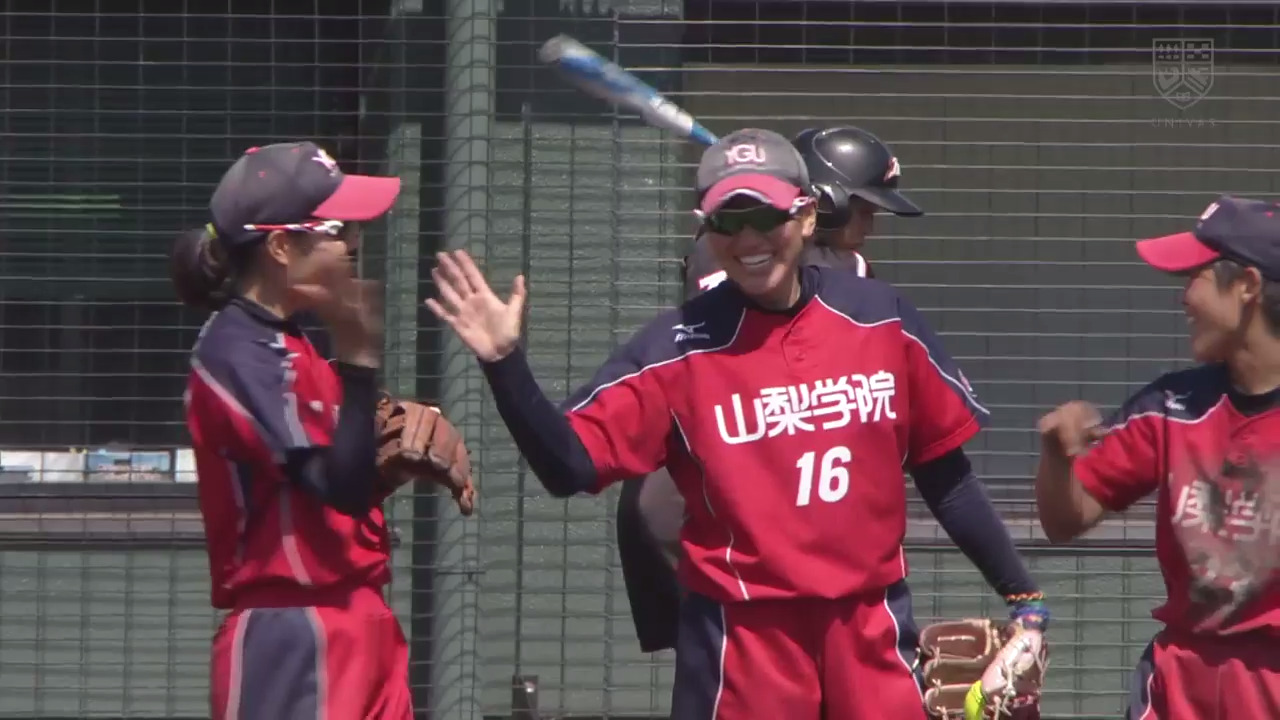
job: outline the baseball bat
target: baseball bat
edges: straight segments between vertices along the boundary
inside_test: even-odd
[[[545,42],[538,52],[539,60],[555,69],[566,82],[593,96],[639,114],[646,123],[655,128],[666,130],[704,145],[714,144],[717,138],[686,111],[632,74],[567,35],[561,34]]]

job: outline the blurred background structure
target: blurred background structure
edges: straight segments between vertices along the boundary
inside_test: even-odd
[[[400,173],[406,189],[391,218],[368,232],[362,271],[388,285],[386,385],[399,394],[438,398],[465,428],[479,465],[482,500],[477,518],[463,522],[432,494],[397,497],[394,602],[410,637],[419,716],[445,720],[528,717],[513,711],[513,676],[536,678],[542,718],[660,718],[668,703],[671,658],[638,652],[617,567],[612,522],[615,493],[564,502],[547,497],[520,464],[472,361],[418,308],[429,291],[429,254],[442,247],[469,247],[499,285],[523,270],[531,276],[530,351],[547,391],[560,398],[589,374],[619,339],[679,296],[679,259],[687,247],[693,150],[566,88],[533,61],[538,44],[560,31],[573,35],[669,92],[716,133],[751,124],[791,133],[807,126],[852,123],[877,133],[899,152],[906,188],[929,212],[923,219],[884,218],[867,252],[880,275],[903,288],[934,324],[995,417],[970,450],[1052,600],[1054,648],[1045,717],[1117,718],[1133,664],[1154,630],[1147,612],[1164,594],[1152,553],[1150,509],[1139,509],[1072,547],[1046,547],[1028,501],[1039,413],[1077,396],[1109,406],[1186,356],[1177,286],[1140,266],[1130,241],[1183,228],[1219,193],[1274,197],[1280,177],[1279,7],[1275,3],[929,2],[718,0],[13,0],[0,3],[0,662],[0,718],[204,718],[207,648],[215,626],[180,412],[188,351],[202,318],[173,302],[164,267],[169,240],[182,228],[203,223],[208,194],[226,166],[248,146],[301,137],[321,142],[350,170]],[[1000,610],[981,579],[918,507],[908,537],[917,620]]]

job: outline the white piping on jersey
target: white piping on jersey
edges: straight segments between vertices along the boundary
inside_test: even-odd
[[[868,265],[864,257],[860,253],[854,252],[853,256],[855,260],[855,268],[856,272],[859,277],[867,277],[867,273]]]
[[[922,702],[924,699],[925,691],[921,683],[921,677],[916,671],[916,665],[904,655],[901,647],[902,635],[902,627],[897,616],[890,605],[889,593],[897,583],[905,583],[905,575],[903,580],[898,581],[885,588],[884,594],[881,605],[889,616],[895,632],[895,654],[909,674]]]
[[[294,538],[288,499],[288,487],[283,487],[278,490],[280,495],[282,544],[289,565],[297,581],[303,585],[311,585],[312,582],[303,564]],[[220,383],[212,375],[194,355],[191,360],[191,366],[200,378],[231,411],[247,419],[262,437],[266,436],[265,429],[241,403]],[[281,466],[284,462],[283,455],[272,453],[273,462]]]
[[[694,453],[686,435],[676,415],[672,412],[671,417],[683,444],[692,461],[697,465],[700,471],[703,498],[708,512],[715,521],[723,526],[728,538],[725,553],[725,562],[737,581],[743,600],[750,600],[749,593],[741,576],[734,564],[732,558],[732,550],[735,540],[731,527],[727,523],[720,521],[712,506],[707,484],[705,467]]]
[[[717,720],[720,705],[723,697],[725,682],[725,675],[724,671],[729,629],[727,623],[727,615],[724,603],[717,603],[721,622],[721,645],[719,653],[719,659],[717,689],[711,715],[707,720]]]
[[[313,634],[316,654],[315,668],[316,686],[316,720],[328,720],[329,715],[328,710],[330,702],[329,692],[330,688],[329,676],[327,671],[328,661],[328,653],[327,634],[323,620],[316,607],[306,607],[305,613]]]
[[[222,717],[215,720],[239,720],[242,700],[243,686],[244,652],[244,645],[249,623],[253,616],[253,609],[246,609],[235,618],[235,628],[233,632],[231,654],[229,665],[229,685],[225,711]]]
[[[830,311],[856,325],[860,327],[874,327],[891,322],[898,322],[903,335],[909,338],[920,346],[925,352],[930,363],[940,375],[962,393],[967,400],[984,415],[990,415],[989,411],[983,406],[976,399],[963,384],[945,372],[938,364],[930,352],[928,346],[915,336],[902,327],[902,319],[898,317],[893,317],[873,323],[860,323],[847,315],[833,308],[819,296],[815,296],[816,300]]]
[[[692,355],[721,351],[730,347],[735,343],[746,316],[747,309],[743,308],[732,336],[725,344],[712,348],[695,349],[687,351],[675,357],[648,365],[595,388],[586,398],[576,405],[570,408],[570,412],[578,411],[592,402],[599,393],[606,389],[622,382],[638,376],[649,370],[680,361]]]
[[[1171,417],[1162,411],[1146,411],[1129,415],[1119,422],[1108,428],[1108,432],[1114,432],[1122,429],[1135,420],[1146,417],[1160,417],[1172,422],[1190,425],[1197,424],[1207,419],[1220,409],[1227,400],[1225,393],[1219,400],[1199,417],[1192,419],[1184,419]]]
[[[202,380],[229,409],[249,421],[262,436],[266,435],[265,429],[253,416],[221,383],[216,380],[199,359],[193,356],[191,360],[192,368]],[[284,460],[283,455],[273,453],[272,460],[278,464],[283,464]]]

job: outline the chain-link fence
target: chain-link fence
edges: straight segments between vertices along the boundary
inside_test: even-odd
[[[1186,356],[1176,288],[1135,261],[1130,240],[1179,229],[1218,193],[1271,196],[1279,153],[1275,4],[767,2],[763,0],[414,0],[16,1],[4,5],[0,172],[0,717],[204,717],[212,611],[180,410],[187,352],[200,319],[172,302],[163,259],[177,229],[203,222],[206,199],[221,170],[246,146],[288,138],[315,138],[351,169],[400,173],[406,189],[390,220],[370,233],[362,270],[388,284],[386,385],[399,394],[440,398],[476,448],[483,500],[476,520],[458,521],[429,495],[397,497],[394,602],[413,645],[412,678],[423,718],[512,717],[512,676],[536,676],[544,715],[658,717],[668,703],[671,657],[638,652],[614,553],[613,492],[597,499],[552,500],[523,469],[471,360],[421,313],[430,251],[467,246],[500,285],[522,270],[531,277],[530,354],[546,390],[556,398],[583,381],[619,339],[676,297],[687,232],[692,148],[566,89],[533,61],[537,44],[564,31],[643,74],[717,132],[752,124],[789,132],[820,124],[858,124],[891,143],[902,163],[905,187],[929,212],[924,218],[881,218],[868,252],[880,275],[904,289],[941,333],[995,418],[969,450],[1052,600],[1054,655],[1045,707],[1050,718],[1116,717],[1135,659],[1154,629],[1147,612],[1164,594],[1151,551],[1150,509],[1138,509],[1073,547],[1045,547],[1028,501],[1038,413],[1077,396],[1108,405]],[[918,619],[998,610],[980,578],[917,506],[907,539]]]

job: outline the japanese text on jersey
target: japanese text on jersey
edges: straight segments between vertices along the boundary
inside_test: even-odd
[[[731,395],[728,414],[724,405],[716,404],[715,409],[718,430],[723,441],[731,446],[787,434],[844,428],[856,418],[863,423],[897,419],[893,404],[897,380],[892,373],[882,370],[869,376],[855,374],[794,385],[762,388],[758,397],[751,399],[749,409],[745,408],[740,393]]]

